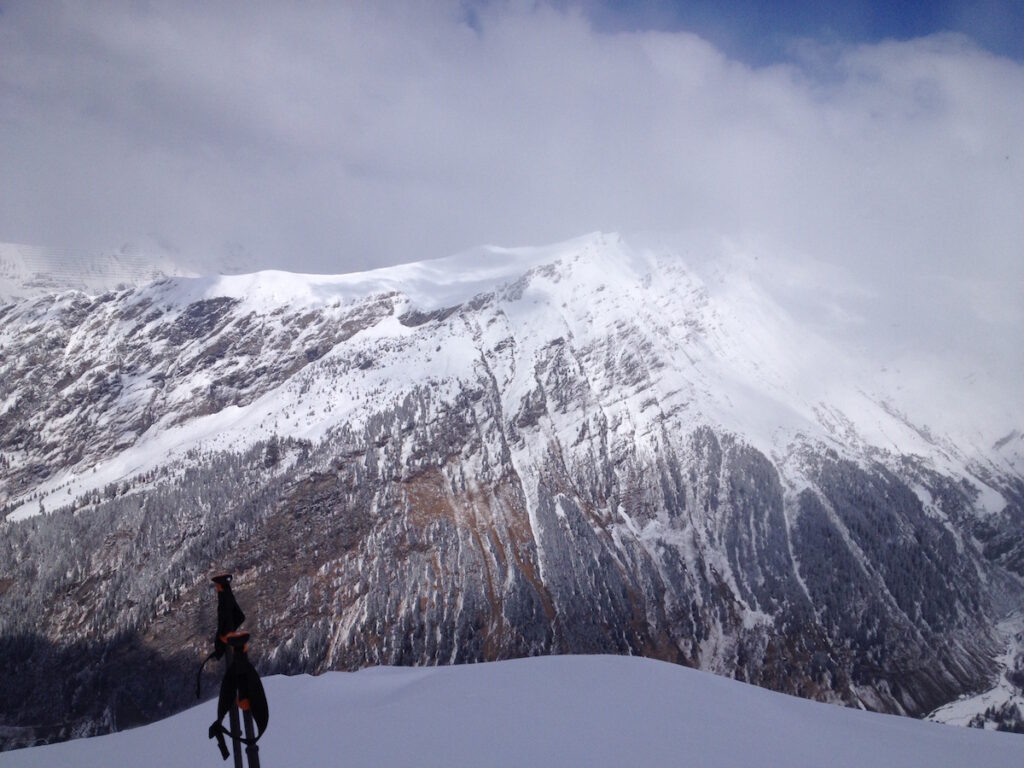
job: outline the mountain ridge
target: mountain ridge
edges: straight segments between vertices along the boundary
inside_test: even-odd
[[[694,307],[675,302],[668,317],[689,325],[683,342],[660,346],[661,357],[686,356],[693,376],[676,368],[674,375],[696,387],[690,397],[706,410],[705,419],[740,435],[766,453],[780,450],[785,440],[771,436],[782,429],[840,445],[854,441],[866,447],[927,456],[964,475],[972,458],[990,465],[1016,461],[1011,431],[1009,442],[992,439],[988,456],[950,456],[953,440],[914,423],[889,397],[870,396],[857,381],[858,363],[798,326],[744,275],[735,275],[724,296],[712,294],[693,273],[669,261],[667,273],[658,278],[678,280]],[[215,323],[232,315],[297,315],[327,308],[338,310],[374,296],[393,304],[392,329],[377,323],[355,331],[361,336],[382,332],[400,339],[411,328],[481,297],[493,297],[497,289],[513,290],[534,270],[570,259],[591,259],[585,266],[602,277],[591,280],[590,293],[600,303],[604,279],[617,279],[636,288],[655,273],[656,255],[631,251],[619,235],[595,233],[554,247],[531,249],[481,249],[445,259],[340,276],[316,276],[269,272],[248,275],[168,280],[123,295],[132,334],[147,326],[138,320],[149,307],[195,308],[198,322]],[[551,340],[550,325],[570,334],[586,336],[594,314],[585,309],[567,317],[555,308],[525,330],[530,335]],[[153,339],[156,344],[189,340],[188,318],[178,317],[178,325]],[[673,337],[665,324],[648,315],[647,344]],[[643,304],[644,297],[627,291],[617,322],[625,322],[630,306]],[[496,257],[497,264],[488,263],[467,272],[465,264],[478,262],[485,255]],[[554,306],[559,296],[551,291],[541,299]],[[113,348],[105,354],[116,362],[119,353]],[[1010,469],[1020,475],[1024,469],[1015,462]],[[45,327],[45,308],[36,327]],[[724,395],[716,397],[711,388],[723,389]],[[319,349],[306,349],[307,356],[318,354]],[[836,385],[851,380],[856,386]]]

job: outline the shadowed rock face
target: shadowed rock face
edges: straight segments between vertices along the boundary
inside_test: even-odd
[[[695,360],[704,330],[700,292],[690,292],[682,309],[669,304],[589,330],[598,310],[539,334],[531,325],[538,281],[569,279],[553,268],[537,270],[501,291],[432,312],[410,310],[400,297],[384,293],[333,306],[245,310],[243,301],[214,296],[175,307],[159,300],[159,292],[45,299],[1,313],[0,401],[18,404],[0,413],[0,478],[11,497],[51,476],[128,452],[140,437],[273,395],[286,403],[267,420],[326,419],[334,404],[360,402],[313,441],[281,434],[227,450],[197,449],[77,499],[67,509],[0,528],[0,650],[0,678],[16,681],[0,704],[0,742],[9,746],[101,732],[161,716],[189,704],[191,670],[207,653],[214,620],[209,574],[230,569],[254,639],[252,654],[264,672],[315,672],[380,664],[449,664],[558,653],[640,654],[695,666],[796,695],[915,715],[984,685],[993,671],[993,626],[1001,608],[1020,601],[1022,482],[1010,475],[987,477],[1008,502],[999,514],[979,515],[977,487],[920,459],[869,449],[795,435],[784,449],[770,451],[700,415],[699,400],[714,395]],[[190,678],[140,705],[137,680],[156,673]],[[37,672],[56,658],[65,672],[59,680]],[[610,298],[602,283],[585,310]],[[655,324],[678,308],[675,326]]]

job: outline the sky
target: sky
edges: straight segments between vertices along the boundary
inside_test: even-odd
[[[868,275],[919,274],[980,286],[981,303],[992,303],[984,285],[1019,286],[1024,274],[1024,4],[1017,2],[829,2],[502,2],[498,0],[376,3],[183,2],[58,3],[0,0],[0,240],[97,252],[135,243],[205,264],[334,273],[443,256],[482,244],[543,244],[594,231],[700,231]]]
[[[902,0],[898,2],[858,1],[809,2],[805,0],[752,0],[668,2],[634,0],[630,2],[594,2],[583,5],[598,28],[604,31],[637,31],[647,29],[694,32],[709,41],[729,56],[753,65],[770,64],[786,57],[795,42],[802,39],[835,44],[873,43],[888,39],[905,40],[943,32],[960,34],[971,38],[980,46],[994,53],[1020,60],[1024,57],[1024,6],[1016,0],[979,0],[972,2],[949,0]]]

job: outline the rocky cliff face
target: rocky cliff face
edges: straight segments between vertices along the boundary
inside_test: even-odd
[[[982,688],[994,672],[995,620],[1019,600],[1023,474],[998,451],[979,455],[915,425],[893,402],[870,395],[845,362],[763,297],[745,292],[741,306],[717,296],[674,259],[635,253],[619,241],[598,236],[552,250],[490,254],[501,263],[428,265],[348,278],[255,277],[216,281],[172,281],[92,299],[71,293],[1,309],[0,477],[7,510],[19,519],[43,504],[51,513],[4,524],[0,541],[0,671],[13,683],[0,709],[7,744],[96,732],[150,719],[184,705],[213,620],[208,573],[232,569],[262,670],[297,672],[386,664],[448,664],[548,653],[632,653],[676,661],[803,696],[921,715],[964,692]],[[56,665],[69,672],[58,679],[41,671]]]

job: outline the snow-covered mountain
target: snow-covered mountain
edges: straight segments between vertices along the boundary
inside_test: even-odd
[[[149,719],[185,703],[189,684],[167,683],[144,703],[133,682],[106,680],[91,661],[182,675],[207,640],[198,619],[208,571],[230,567],[255,609],[266,671],[319,671],[377,664],[443,664],[550,653],[633,653],[674,661],[809,697],[916,715],[992,684],[1003,648],[995,625],[1022,600],[1024,483],[1019,422],[972,429],[907,395],[871,354],[846,347],[786,309],[750,272],[733,267],[693,268],[676,254],[598,234],[543,249],[484,249],[441,260],[339,277],[266,272],[242,276],[167,280],[95,296],[69,291],[0,307],[0,500],[10,520],[0,538],[0,637],[10,669],[33,653],[82,670],[77,680],[106,692],[53,715],[46,681],[23,673],[13,689],[26,702],[19,713],[3,712],[8,727],[54,724],[12,733],[11,740],[86,733]]]
[[[716,274],[710,286],[673,255],[633,250],[617,236],[595,235],[542,249],[482,249],[447,259],[337,277],[274,272],[159,282],[151,286],[89,296],[67,291],[4,309],[6,413],[27,416],[8,395],[20,388],[24,407],[26,383],[45,385],[55,368],[39,364],[42,349],[59,347],[61,374],[44,405],[58,409],[57,419],[43,409],[26,420],[36,433],[60,443],[91,442],[90,422],[101,421],[106,440],[134,449],[135,470],[194,448],[244,448],[269,433],[317,440],[337,425],[362,426],[381,400],[366,404],[365,392],[373,388],[385,401],[396,402],[427,380],[455,390],[486,357],[503,358],[493,350],[504,341],[517,345],[505,358],[536,361],[556,346],[613,352],[600,359],[578,361],[596,400],[592,404],[625,429],[646,435],[669,414],[682,430],[704,425],[733,434],[770,457],[784,460],[794,440],[820,441],[856,459],[888,452],[926,457],[930,466],[976,483],[984,509],[999,512],[1006,502],[977,473],[1022,473],[1024,430],[1008,425],[1006,434],[963,436],[914,420],[914,404],[899,397],[899,385],[886,389],[870,360],[855,357],[800,324],[740,270]],[[61,492],[99,487],[96,462],[55,461]],[[531,370],[498,381],[506,408],[518,408],[534,384]],[[338,381],[339,357],[362,351],[383,359]],[[572,442],[574,424],[554,419],[552,438]],[[118,464],[98,476],[105,482],[128,479],[132,469]],[[476,311],[486,324],[468,329],[451,317]],[[32,484],[34,497],[61,504],[48,485]],[[65,413],[68,399],[84,402],[73,414]],[[117,392],[104,399],[99,377]],[[21,497],[14,485],[8,487],[7,504]],[[643,405],[657,399],[660,411]]]
[[[773,693],[673,665],[635,658],[562,656],[437,669],[369,669],[353,675],[329,674],[319,677],[272,677],[265,681],[271,712],[270,726],[259,744],[264,765],[428,766],[601,766],[694,764],[704,766],[876,767],[1009,766],[1020,760],[1020,736],[952,728],[876,714],[839,709]],[[219,764],[220,756],[205,735],[217,707],[211,701],[156,724],[97,738],[6,753],[3,762],[11,768],[63,765],[91,768],[160,764],[168,768]]]

